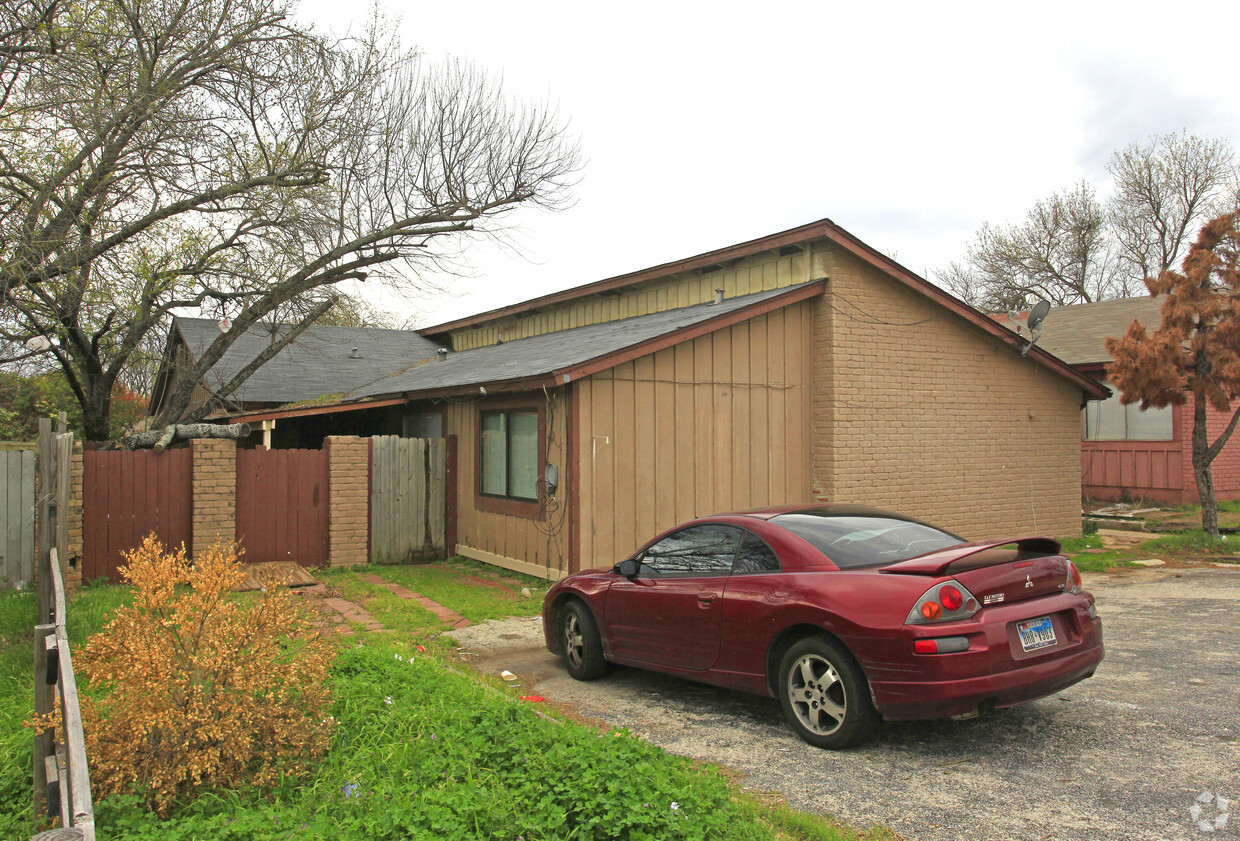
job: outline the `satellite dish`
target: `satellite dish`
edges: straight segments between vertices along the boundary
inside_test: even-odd
[[[1040,300],[1032,309],[1028,317],[1027,324],[1030,329],[1032,337],[1028,343],[1022,347],[1020,354],[1022,357],[1026,356],[1030,348],[1040,339],[1042,324],[1051,307],[1050,303],[1045,300]]]
[[[1032,309],[1028,317],[1027,324],[1031,331],[1039,331],[1043,321],[1051,308],[1051,304],[1045,300],[1040,300]]]
[[[28,339],[25,343],[25,347],[33,351],[40,352],[50,349],[52,345],[51,341],[46,336],[36,335]]]

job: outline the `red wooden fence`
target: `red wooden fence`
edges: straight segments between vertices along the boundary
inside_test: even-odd
[[[325,566],[328,559],[328,502],[329,476],[327,450],[271,450],[260,447],[253,449],[237,449],[236,538],[245,552],[242,560],[249,562],[294,561],[305,567]]]
[[[83,578],[87,581],[103,578],[119,580],[117,569],[123,562],[122,553],[138,546],[148,533],[154,532],[166,546],[174,547],[182,543],[192,552],[192,469],[191,450],[184,448],[166,450],[160,453],[147,450],[133,451],[89,451],[84,452],[83,521]]]

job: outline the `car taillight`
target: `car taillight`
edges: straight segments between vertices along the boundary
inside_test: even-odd
[[[1067,563],[1067,577],[1065,583],[1065,591],[1072,594],[1078,594],[1082,592],[1083,586],[1082,578],[1078,569],[1070,559]]]
[[[962,585],[957,582],[946,582],[931,587],[918,601],[910,612],[905,624],[925,624],[962,619],[972,616],[979,608],[976,598]]]
[[[960,609],[963,604],[963,598],[961,592],[956,587],[949,585],[944,585],[939,592],[939,598],[944,609],[950,611],[955,611]]]

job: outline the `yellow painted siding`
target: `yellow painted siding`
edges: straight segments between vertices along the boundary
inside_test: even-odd
[[[568,571],[567,490],[571,475],[568,469],[565,444],[567,424],[564,389],[556,389],[545,395],[541,392],[529,392],[528,408],[543,407],[547,434],[547,460],[559,466],[561,482],[556,500],[557,510],[548,510],[543,520],[477,510],[475,505],[478,470],[479,437],[478,430],[479,411],[494,407],[491,401],[446,404],[446,433],[458,435],[458,465],[457,480],[458,508],[457,539],[460,546],[531,565],[550,578],[555,578]],[[521,571],[539,575],[536,570],[522,566]]]
[[[458,351],[495,344],[501,336],[506,341],[708,302],[714,299],[714,290],[722,288],[728,298],[802,283],[817,276],[810,272],[811,262],[805,252],[784,256],[769,252],[745,260],[733,266],[705,274],[694,272],[648,282],[634,288],[620,290],[618,295],[594,295],[579,301],[567,302],[547,312],[517,315],[474,328],[465,328],[451,333],[452,347]]]
[[[809,448],[809,357],[812,303],[800,303],[590,376],[577,384],[581,426],[576,453],[580,464],[581,567],[614,564],[660,531],[687,519],[708,514],[810,499]]]
[[[973,540],[1035,533],[1061,537],[1080,534],[1079,473],[1079,388],[1030,359],[1022,359],[1012,348],[848,254],[823,247],[814,258],[829,279],[826,294],[815,301],[813,460],[815,491],[830,499],[892,508],[930,520]]]

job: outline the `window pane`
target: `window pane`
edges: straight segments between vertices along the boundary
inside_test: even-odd
[[[437,412],[425,412],[406,415],[404,419],[403,437],[410,438],[437,438],[442,437],[442,415]]]
[[[502,496],[507,495],[506,423],[504,412],[482,412],[481,417],[481,469],[482,493]]]
[[[772,549],[760,538],[752,534],[746,534],[738,554],[734,569],[734,573],[757,572],[780,572],[780,565]]]
[[[509,485],[508,494],[513,497],[536,500],[538,496],[537,482],[539,474],[538,466],[538,415],[533,412],[513,412],[508,414],[510,451],[508,455]]]
[[[894,563],[936,550],[958,545],[963,542],[960,538],[923,523],[884,513],[857,515],[816,511],[775,516],[771,521],[806,540],[841,569]]]
[[[1173,416],[1171,407],[1157,408],[1142,411],[1139,402],[1126,406],[1127,440],[1172,441],[1173,425]]]
[[[668,536],[647,550],[642,557],[640,574],[668,576],[718,575],[730,573],[735,558],[741,530],[727,526],[698,526],[689,528]]]
[[[1085,440],[1124,440],[1126,432],[1126,407],[1121,404],[1118,390],[1111,386],[1113,392],[1111,397],[1104,401],[1088,402],[1086,410],[1086,421]]]

